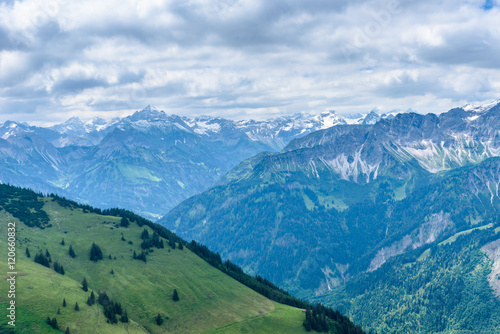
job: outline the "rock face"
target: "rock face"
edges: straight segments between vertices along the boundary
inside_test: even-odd
[[[430,114],[402,113],[392,118],[383,118],[372,125],[337,125],[293,140],[279,153],[263,154],[243,162],[230,172],[223,183],[182,203],[159,221],[185,238],[200,241],[251,272],[264,275],[293,292],[306,296],[319,294],[363,272],[375,271],[390,258],[436,242],[474,224],[484,224],[495,217],[500,201],[497,190],[500,184],[500,106],[498,102],[482,108],[458,108],[439,115]]]

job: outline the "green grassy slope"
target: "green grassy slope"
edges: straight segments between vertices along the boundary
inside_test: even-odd
[[[170,248],[166,239],[164,249],[156,249],[147,256],[147,263],[132,259],[133,251],[141,252],[141,232],[146,228],[152,234],[150,227],[142,227],[132,222],[128,228],[118,227],[121,218],[90,213],[84,213],[82,209],[65,208],[48,198],[43,198],[43,210],[47,212],[52,226],[44,229],[29,227],[12,216],[4,210],[0,211],[0,235],[6,236],[6,222],[15,221],[17,228],[17,295],[17,333],[49,333],[55,331],[45,323],[46,316],[56,317],[60,328],[64,330],[68,326],[72,333],[166,333],[198,333],[246,321],[264,315],[265,325],[269,323],[275,333],[290,332],[290,325],[296,333],[304,331],[302,324],[304,317],[300,310],[289,307],[282,307],[220,272],[186,248],[182,250]],[[90,307],[85,303],[91,291],[104,291],[115,301],[121,303],[131,320],[130,324],[107,324],[101,306],[94,305]],[[51,258],[64,266],[66,274],[62,275],[33,261],[35,254],[46,249],[50,252]],[[92,241],[100,246],[105,258],[97,263],[89,261],[89,254]],[[87,279],[90,291],[86,293],[80,288],[83,277]],[[3,310],[8,300],[3,292],[0,296],[0,306]],[[159,313],[165,321],[161,326],[155,324],[155,316]],[[178,289],[180,301],[174,302],[171,297],[174,289]],[[8,285],[6,280],[1,280],[0,291],[8,291]],[[71,258],[68,254],[69,244],[75,249],[76,258]],[[0,238],[2,254],[7,247],[5,238]],[[6,264],[3,260],[0,271],[7,273]],[[32,258],[27,258],[25,251],[28,246]],[[74,306],[77,301],[81,311],[74,311]],[[283,308],[295,316],[284,315]],[[63,297],[67,302],[67,308],[62,307]],[[0,325],[4,326],[7,319],[0,319]],[[65,245],[60,244],[64,237]],[[126,241],[121,240],[122,234]]]
[[[290,334],[297,333],[307,333],[303,326],[301,326],[304,316],[302,310],[285,305],[275,303],[275,309],[269,313],[257,316],[217,329],[207,332],[207,334],[233,334],[246,333],[259,334],[278,333],[280,330]],[[313,333],[316,331],[310,331]]]

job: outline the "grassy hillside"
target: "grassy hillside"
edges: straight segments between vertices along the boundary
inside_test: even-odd
[[[121,218],[91,213],[84,209],[70,206],[64,207],[51,198],[24,198],[25,214],[17,212],[11,208],[20,198],[6,198],[4,194],[0,206],[0,234],[5,236],[7,232],[7,222],[16,222],[17,243],[16,268],[18,273],[16,300],[16,333],[48,333],[57,332],[44,322],[47,317],[56,317],[59,328],[64,331],[68,326],[71,333],[199,333],[235,324],[236,328],[246,321],[250,324],[263,317],[263,326],[272,326],[274,332],[305,332],[302,322],[305,318],[301,310],[275,303],[224,274],[187,249],[172,248],[167,240],[162,238],[164,248],[152,247],[146,262],[133,258],[133,253],[141,254],[141,233],[146,229],[151,236],[154,230],[147,226],[139,227],[134,221],[127,227],[120,227]],[[88,306],[86,302],[91,292],[105,292],[115,302],[120,303],[130,319],[129,323],[108,324],[100,303]],[[44,255],[48,249],[52,261],[51,266],[56,261],[64,267],[65,274],[61,275],[50,268],[34,262],[35,255],[41,251]],[[93,241],[102,249],[103,259],[96,262],[90,261],[90,251]],[[5,309],[9,303],[5,292],[0,297],[0,308]],[[3,255],[7,247],[7,238],[0,238],[0,246]],[[1,317],[0,332],[6,332],[6,318]],[[88,283],[89,292],[84,292],[81,287],[84,276]],[[8,282],[2,279],[0,286],[1,291],[8,291]],[[159,313],[164,322],[159,327],[154,320]],[[179,301],[173,301],[172,297],[174,289],[178,290]],[[68,253],[70,244],[77,256],[73,259]],[[2,261],[1,269],[6,276],[6,261]],[[74,311],[76,302],[79,306],[80,311]],[[27,247],[31,256],[26,256]],[[63,307],[63,298],[68,306]],[[44,211],[49,219],[44,219]]]
[[[299,309],[277,303],[275,303],[275,309],[269,313],[249,318],[233,324],[207,332],[211,334],[233,334],[245,333],[260,334],[277,333],[281,331],[292,334],[305,332],[304,328],[297,327],[297,323],[303,321],[304,313]]]

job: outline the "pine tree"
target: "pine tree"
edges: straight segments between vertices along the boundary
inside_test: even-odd
[[[51,324],[52,328],[57,329],[59,329],[57,321],[58,320],[54,317],[51,322]]]
[[[147,229],[146,230],[145,228],[141,234],[141,239],[149,239],[149,233]]]
[[[65,307],[67,306],[65,298],[64,297],[62,306]]]
[[[178,293],[176,289],[174,289],[173,295],[172,299],[174,299],[172,300],[176,302],[180,300],[179,299]]]
[[[119,315],[122,315],[123,313],[122,307],[120,303],[115,303],[114,305],[115,313]]]
[[[171,238],[169,241],[169,246],[173,249],[177,248],[176,247],[175,241]]]
[[[29,259],[31,257],[28,247],[26,249],[26,255]]]
[[[82,281],[82,290],[86,292],[88,291],[88,286],[86,278],[84,277]]]
[[[60,308],[58,307],[57,313],[59,316],[60,312]]]
[[[65,333],[66,334],[70,334],[70,330],[69,327],[67,327]]]
[[[50,254],[47,248],[46,251],[45,255],[48,259],[49,262],[52,262]]]
[[[77,302],[76,301],[74,309],[75,311],[79,311],[80,310]]]
[[[120,317],[120,321],[123,323],[128,323],[129,321],[128,316],[126,310],[122,313],[124,314]]]
[[[100,247],[94,243],[93,243],[91,247],[90,254],[90,260],[96,262],[103,259],[103,255],[102,251]]]
[[[76,256],[76,255],[72,247],[72,245],[70,245],[69,248],[69,255],[73,258],[77,257]]]
[[[163,324],[163,320],[160,314],[158,312],[158,314],[155,321],[156,321],[156,324],[160,326]]]
[[[114,271],[115,270],[111,269],[110,274],[114,275]]]
[[[123,235],[123,232],[122,234],[121,241],[126,241]]]
[[[64,238],[62,238],[62,240],[60,244],[64,246],[65,244]]]
[[[129,226],[129,222],[127,218],[123,217],[122,218],[120,224],[120,226],[124,227],[128,227]]]
[[[178,246],[179,250],[183,250],[183,246],[182,242],[179,242],[179,248]]]

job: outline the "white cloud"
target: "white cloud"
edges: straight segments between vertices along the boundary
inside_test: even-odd
[[[23,121],[63,121],[70,113],[85,118],[97,116],[110,117],[137,109],[151,103],[170,112],[181,114],[218,114],[224,116],[265,118],[273,115],[303,111],[318,112],[333,108],[343,112],[368,111],[375,107],[383,111],[411,107],[423,112],[441,112],[466,102],[481,102],[498,98],[500,83],[500,9],[483,1],[397,1],[269,1],[259,0],[123,1],[26,0],[0,4],[0,121],[11,119]]]

